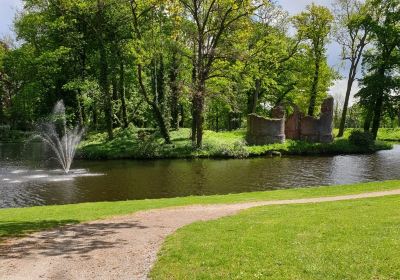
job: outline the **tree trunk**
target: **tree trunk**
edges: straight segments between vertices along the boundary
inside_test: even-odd
[[[171,142],[168,129],[165,123],[165,121],[162,113],[158,106],[153,101],[152,105],[151,105],[157,121],[160,127],[160,130],[161,134],[165,140],[165,141],[167,144],[171,144]]]
[[[94,102],[92,106],[92,118],[94,130],[97,131],[98,124],[97,107],[97,102]]]
[[[371,108],[368,108],[367,114],[364,121],[363,128],[365,132],[369,131],[370,129],[371,124],[373,116],[373,114],[372,105]]]
[[[351,66],[348,79],[346,92],[341,119],[340,123],[339,130],[337,137],[342,137],[344,133],[346,120],[347,113],[349,101],[350,96],[353,83],[355,79],[355,74],[356,70],[354,65],[351,65]]]
[[[197,104],[196,103],[197,101],[196,96],[197,92],[194,90],[192,98],[192,122],[191,137],[192,145],[195,146],[196,146],[197,124],[196,111]],[[196,60],[195,55],[192,60],[192,85],[195,85],[197,80],[197,73]],[[196,49],[194,45],[194,53],[196,53]]]
[[[309,116],[313,116],[315,111],[316,100],[317,96],[319,79],[319,75],[320,59],[318,56],[316,59],[315,66],[315,70],[312,85],[311,89],[309,106],[308,110],[308,114]]]
[[[108,139],[111,140],[113,139],[112,116],[111,99],[109,86],[108,73],[108,67],[106,55],[106,52],[103,44],[101,42],[100,47],[100,72],[99,83],[101,90],[102,94],[104,97],[104,111],[107,130],[108,135]]]
[[[219,132],[219,113],[217,108],[216,115],[216,132]]]
[[[196,125],[197,123],[196,132],[197,134],[196,145],[199,149],[200,148],[202,147],[203,139],[203,126],[204,118],[203,114],[204,108],[204,99],[203,95],[200,95],[198,98],[197,106],[198,106],[196,114],[196,120],[197,118]]]
[[[196,146],[196,142],[197,128],[197,121],[196,114],[197,100],[194,95],[192,99],[192,122],[191,137],[192,145],[195,146]]]
[[[104,98],[104,111],[107,130],[109,140],[113,140],[112,116],[112,112],[110,90],[108,72],[109,72],[107,60],[107,55],[103,39],[104,16],[103,13],[104,4],[102,0],[97,0],[98,9],[97,16],[99,32],[97,35],[98,37],[99,58],[100,70],[99,81],[100,89]]]
[[[126,105],[125,86],[125,78],[124,65],[122,59],[120,60],[119,75],[119,95],[121,102],[121,110],[123,126],[125,128],[129,127],[128,126],[127,110]]]
[[[248,114],[256,113],[257,108],[258,104],[259,97],[261,89],[261,81],[260,79],[256,79],[255,84],[255,88],[250,91],[248,95]]]
[[[114,101],[118,100],[118,86],[117,79],[115,74],[113,74],[112,79],[112,100]]]
[[[171,142],[169,132],[165,122],[165,120],[161,110],[156,102],[149,99],[146,88],[143,81],[142,72],[143,72],[141,64],[137,64],[137,71],[139,84],[141,92],[147,104],[151,106],[155,118],[159,126],[161,134],[167,144],[171,144]]]
[[[4,108],[2,107],[4,107],[3,102],[2,92],[0,92],[0,124],[4,124],[5,122]]]
[[[179,127],[184,127],[185,116],[184,107],[181,103],[179,106],[180,112],[180,116]],[[400,122],[400,119],[399,120]]]
[[[158,96],[157,104],[158,104],[163,108],[165,104],[164,102],[165,100],[165,82],[164,63],[164,58],[162,54],[160,54],[159,62],[159,66],[157,69],[156,77],[157,79],[157,98]]]
[[[261,80],[259,79],[258,78],[255,82],[255,89],[253,97],[253,101],[251,113],[256,113],[257,108],[261,90]]]
[[[378,131],[380,124],[382,109],[384,94],[384,85],[383,85],[385,77],[385,69],[381,66],[379,70],[379,75],[381,78],[382,83],[380,84],[379,89],[377,93],[378,94],[373,112],[374,114],[372,126],[372,130],[371,131],[374,139],[376,139]]]
[[[398,125],[400,128],[400,108],[399,108],[397,113],[398,119]]]
[[[374,115],[372,124],[372,128],[371,132],[373,136],[374,139],[376,139],[378,131],[380,125],[380,121],[382,109],[383,99],[383,93],[380,92],[377,98],[374,109]]]
[[[76,112],[79,124],[81,127],[84,126],[83,113],[82,107],[80,99],[81,95],[81,90],[79,89],[76,95],[77,112],[76,110]]]
[[[171,124],[172,128],[178,130],[179,128],[179,89],[178,80],[179,66],[177,60],[176,53],[175,50],[172,54],[172,60],[170,69],[169,78],[171,93],[171,114],[172,122]]]

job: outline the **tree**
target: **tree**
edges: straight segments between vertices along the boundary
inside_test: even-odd
[[[134,0],[130,0],[130,4],[132,16],[133,27],[136,38],[136,44],[139,46],[143,46],[148,38],[149,40],[154,39],[154,33],[146,34],[150,37],[145,38],[146,33],[143,29],[147,26],[151,31],[152,26],[148,27],[149,22],[151,24],[155,19],[150,12],[155,12],[159,16],[163,16],[163,3],[143,1],[141,2]],[[155,118],[158,124],[161,133],[166,143],[171,143],[170,137],[166,121],[159,103],[157,94],[153,93],[153,97],[151,97],[144,81],[144,61],[148,58],[149,54],[146,54],[144,49],[136,49],[137,61],[136,63],[137,75],[140,91],[146,102],[152,109]],[[157,54],[150,54],[150,61],[155,62],[157,58]],[[155,76],[155,80],[153,80],[154,83],[157,79]]]
[[[8,51],[8,47],[5,42],[0,41],[0,124],[6,123],[5,122],[5,107],[4,102],[6,91],[6,85],[8,82],[8,78],[4,70],[3,61]]]
[[[325,56],[326,50],[326,46],[330,32],[333,20],[333,17],[330,11],[325,7],[313,4],[307,6],[306,11],[294,17],[294,24],[297,29],[298,35],[299,36],[310,42],[310,51],[314,61],[314,73],[310,93],[310,97],[308,111],[308,115],[313,116],[315,111],[316,102],[318,90],[318,86],[320,77],[320,70],[321,62]]]
[[[364,49],[368,42],[368,36],[370,31],[369,16],[365,6],[360,0],[337,0],[335,13],[336,19],[336,27],[337,27],[335,36],[342,47],[342,59],[350,62],[350,65],[345,96],[339,128],[338,137],[342,137],[344,132],[346,122],[346,118],[351,90],[356,77],[357,71]]]
[[[390,99],[391,96],[395,94],[399,84],[399,79],[395,76],[399,74],[400,58],[399,50],[400,40],[399,24],[400,20],[400,3],[395,0],[373,0],[367,3],[373,13],[371,23],[371,30],[373,38],[373,48],[365,55],[364,60],[365,75],[361,81],[365,89],[360,93],[361,101],[368,104],[367,122],[364,127],[369,130],[370,124],[370,120],[372,120],[372,126],[371,131],[375,139],[379,128],[385,102]]]
[[[184,6],[184,16],[191,24],[191,29],[189,34],[192,38],[193,75],[192,104],[192,141],[196,147],[200,148],[202,146],[203,134],[204,112],[206,92],[206,82],[214,77],[218,77],[218,72],[215,66],[217,61],[224,57],[222,44],[229,44],[229,40],[234,38],[235,30],[238,30],[240,21],[251,14],[260,7],[264,5],[264,3],[255,4],[251,1],[243,0],[178,0]]]

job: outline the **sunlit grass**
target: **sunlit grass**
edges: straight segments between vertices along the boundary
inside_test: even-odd
[[[180,229],[173,236],[169,237],[163,247],[158,260],[151,274],[151,279],[303,279],[332,279],[400,279],[400,212],[398,207],[400,203],[400,196],[301,205],[267,206],[247,210],[238,215],[207,222],[199,222]]]
[[[21,208],[0,209],[0,239],[6,237],[19,235],[34,231],[46,229],[62,225],[78,223],[86,221],[101,219],[113,216],[128,214],[143,210],[175,206],[179,206],[195,204],[207,204],[244,202],[266,200],[288,199],[353,194],[365,192],[387,190],[400,188],[400,181],[386,181],[384,182],[375,182],[349,185],[291,189],[283,190],[256,192],[222,195],[200,196],[193,196],[178,198],[154,199],[111,202],[101,202],[51,206],[45,206]]]

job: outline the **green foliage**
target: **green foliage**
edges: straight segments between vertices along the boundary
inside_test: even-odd
[[[379,144],[379,145],[385,141],[400,142],[400,128],[380,128],[378,132],[378,141],[375,142],[375,144]],[[343,139],[344,138],[345,139],[349,137],[353,130],[357,130],[358,129],[348,128],[345,131]],[[338,129],[335,129],[333,134],[337,134]]]
[[[380,128],[378,132],[378,139],[384,141],[395,141],[400,142],[400,128]]]
[[[20,131],[14,130],[10,130],[10,128],[6,126],[1,126],[0,124],[0,141],[3,142],[21,142],[26,141],[30,136],[31,138],[31,133],[27,132]]]
[[[105,133],[90,134],[82,143],[78,151],[78,157],[90,159],[158,158],[194,158],[198,157],[233,158],[243,158],[253,156],[273,155],[275,151],[285,155],[306,155],[339,154],[365,153],[392,148],[391,144],[377,141],[372,145],[368,147],[353,144],[347,139],[337,139],[332,143],[313,143],[301,141],[288,140],[282,144],[272,144],[260,146],[247,146],[245,143],[245,136],[246,132],[243,130],[238,130],[230,132],[219,132],[205,131],[203,149],[198,149],[194,148],[190,140],[190,130],[186,128],[171,132],[171,136],[172,144],[165,144],[159,134],[153,130],[145,129],[140,129],[130,126],[127,130],[119,129],[114,130],[115,138],[109,142]]]
[[[113,129],[133,124],[138,127],[158,128],[164,138],[168,138],[168,128],[195,127],[199,132],[203,129],[226,130],[239,127],[248,114],[254,112],[268,117],[272,107],[280,103],[295,104],[304,112],[312,107],[313,114],[317,114],[320,103],[325,98],[332,83],[339,76],[327,63],[326,50],[333,24],[332,15],[328,8],[313,4],[293,18],[274,1],[199,1],[199,8],[193,9],[191,1],[173,1],[136,0],[130,1],[102,0],[25,0],[23,10],[15,19],[15,29],[20,43],[0,42],[0,122],[11,125],[13,129],[30,130],[38,120],[47,115],[58,100],[63,98],[71,122],[86,126],[89,131],[107,131],[111,139]],[[351,19],[343,18],[342,25],[357,29],[357,25],[372,24],[371,51],[364,56],[366,76],[362,80],[363,91],[360,95],[361,108],[352,123],[357,125],[376,104],[376,88],[381,94],[384,117],[393,121],[398,112],[398,47],[398,35],[396,23],[398,19],[398,6],[395,0],[375,1],[370,0],[361,9],[352,11]],[[195,152],[188,143],[158,146],[158,135],[146,139],[146,145],[140,149],[138,140],[134,139],[137,151],[131,154],[143,157],[174,155],[179,148],[186,154],[200,155],[217,154],[237,157],[246,156],[239,139],[236,148],[219,143],[207,143],[207,135],[204,140],[205,148]],[[373,74],[385,63],[385,78]],[[384,95],[377,86],[385,84]],[[390,54],[383,54],[384,49],[391,50]],[[347,0],[339,1],[345,6]],[[293,26],[295,32],[289,32]]]
[[[356,146],[369,148],[372,147],[373,147],[374,143],[373,135],[368,131],[354,130],[352,130],[348,139],[350,143]]]

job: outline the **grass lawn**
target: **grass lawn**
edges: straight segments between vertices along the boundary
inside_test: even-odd
[[[381,279],[400,279],[400,196],[391,196],[378,198],[302,205],[268,206],[259,207],[244,211],[237,215],[212,221],[195,223],[180,229],[166,240],[157,262],[151,273],[152,279],[302,279]]]
[[[31,232],[51,228],[58,226],[105,218],[113,216],[133,213],[137,211],[158,208],[196,204],[205,204],[228,203],[268,200],[288,199],[353,194],[365,192],[398,189],[400,188],[400,181],[387,181],[383,182],[376,182],[338,186],[330,186],[281,190],[260,192],[254,192],[224,195],[202,196],[195,196],[178,198],[158,199],[140,200],[113,202],[105,202],[87,203],[52,206],[46,206],[23,208],[18,208],[0,209],[0,239],[13,236],[17,236]]]
[[[125,130],[119,129],[115,129],[115,138],[111,141],[107,141],[107,133],[90,134],[81,144],[78,151],[78,157],[89,159],[113,159],[134,158],[138,159],[145,158],[184,158],[207,157],[238,158],[267,155],[273,151],[278,151],[284,154],[296,155],[315,154],[344,154],[373,152],[378,150],[391,149],[393,145],[378,140],[373,147],[357,146],[351,144],[346,137],[340,139],[336,139],[333,143],[326,144],[289,140],[282,144],[274,144],[258,146],[247,146],[245,140],[246,130],[241,130],[226,132],[221,132],[205,131],[203,148],[200,150],[193,148],[190,139],[190,130],[186,128],[171,132],[172,145],[168,145],[157,135],[150,131],[131,127]]]
[[[380,128],[378,131],[378,139],[386,141],[394,141],[399,142],[400,140],[400,128]]]
[[[379,128],[377,138],[378,139],[382,141],[389,141],[400,142],[400,129],[399,127],[397,128]],[[354,128],[348,128],[345,130],[344,137],[344,138],[348,138],[348,137],[353,129]],[[337,135],[339,130],[338,129],[334,129],[334,133],[335,137]]]

